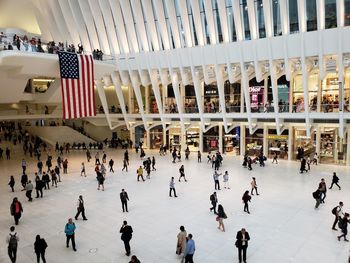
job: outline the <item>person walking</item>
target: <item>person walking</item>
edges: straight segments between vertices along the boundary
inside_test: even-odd
[[[251,195],[254,195],[253,192],[255,189],[256,195],[259,195],[257,191],[257,187],[256,178],[254,177],[252,177],[251,186]]]
[[[342,210],[343,204],[344,203],[340,201],[338,206],[334,207],[332,210],[332,214],[335,215],[335,219],[332,227],[332,230],[337,230],[336,228],[337,222],[338,224],[339,219],[343,214]]]
[[[350,223],[349,218],[349,213],[345,213],[344,217],[339,219],[339,221],[338,225],[342,232],[342,235],[338,236],[338,241],[340,241],[341,237],[344,237],[344,241],[350,242],[349,241],[346,237],[348,232],[347,229],[347,225]]]
[[[48,190],[46,189],[50,190],[50,179],[49,175],[45,172],[43,172],[42,179],[42,180],[45,190]]]
[[[141,165],[137,170],[137,180],[138,182],[141,177],[142,181],[145,181],[143,175],[143,169]]]
[[[221,174],[221,173],[219,174],[215,169],[213,176],[215,188],[215,190],[221,190],[220,187],[219,177]]]
[[[319,184],[319,189],[321,192],[321,203],[325,203],[324,201],[326,197],[327,187],[325,181],[325,180],[326,179],[322,178],[320,183]]]
[[[120,230],[121,235],[121,239],[124,243],[124,245],[127,257],[128,256],[130,256],[130,249],[131,251],[130,244],[130,240],[132,239],[132,235],[133,231],[132,227],[127,224],[127,221],[123,221],[123,224]]]
[[[86,154],[87,162],[90,162],[91,156],[91,154],[88,148],[86,151]]]
[[[192,234],[189,234],[187,240],[185,252],[185,263],[194,263],[193,258],[195,251],[195,243],[193,239],[191,238],[193,238]]]
[[[218,214],[216,212],[216,208],[218,201],[216,192],[214,192],[211,196],[210,194],[210,199],[212,207],[211,206],[210,211],[214,211],[214,214]]]
[[[43,170],[43,163],[40,159],[37,163],[38,173],[41,174],[42,174]]]
[[[50,174],[51,172],[51,176],[52,186],[51,184],[52,188],[54,185],[57,189],[57,175],[55,171],[54,170],[51,170]]]
[[[169,197],[172,197],[172,192],[174,192],[174,197],[177,197],[175,188],[175,184],[174,177],[171,177],[171,180],[169,184],[170,189],[169,192]]]
[[[129,154],[127,148],[124,153],[124,160],[126,160],[128,166],[129,164]]]
[[[25,186],[26,196],[27,197],[29,202],[32,202],[33,198],[32,200],[32,192],[34,188],[33,183],[32,185],[31,180],[29,180],[27,185]]]
[[[244,204],[244,212],[248,212],[246,213],[250,214],[249,209],[248,202],[251,202],[251,196],[249,195],[249,191],[247,190],[242,197],[242,200]]]
[[[69,218],[68,221],[68,223],[66,223],[64,231],[66,235],[66,247],[69,248],[69,241],[71,240],[72,245],[73,249],[73,251],[78,251],[76,250],[75,237],[75,232],[76,228],[75,224],[72,219],[73,218]]]
[[[197,153],[197,159],[198,163],[201,163],[201,153],[199,150]]]
[[[22,166],[22,170],[23,172],[22,173],[24,174],[26,170],[27,166],[27,164],[25,159],[22,159],[21,166]]]
[[[10,207],[10,210],[11,214],[14,218],[15,224],[18,225],[19,221],[19,220],[21,217],[23,210],[22,204],[19,202],[17,197],[14,197]]]
[[[103,152],[102,161],[102,163],[106,163],[106,158],[107,156],[105,152]]]
[[[83,176],[83,173],[86,178],[86,174],[85,165],[83,161],[81,164],[81,176]]]
[[[252,161],[251,157],[248,156],[247,159],[247,164],[248,170],[252,170]]]
[[[177,236],[177,240],[176,253],[178,255],[182,255],[180,254],[185,253],[187,237],[187,233],[184,227],[185,226],[180,226],[180,231]]]
[[[310,156],[307,156],[306,162],[307,166],[307,171],[310,171],[310,167],[311,161]]]
[[[235,244],[238,249],[238,258],[240,263],[242,262],[242,258],[243,260],[243,262],[246,263],[246,254],[248,246],[248,242],[250,239],[249,233],[244,229],[246,228],[242,228],[241,230],[237,232],[236,238],[236,242]],[[242,256],[243,253],[243,258]]]
[[[153,155],[152,158],[152,171],[156,171],[155,165],[156,163],[155,157]]]
[[[124,213],[125,211],[128,212],[128,208],[127,203],[129,200],[129,198],[127,193],[123,188],[120,194],[120,198],[122,205],[122,209]]]
[[[99,159],[100,157],[100,155],[98,151],[95,156],[95,165],[100,165],[101,164]]]
[[[60,173],[60,168],[56,165],[54,170],[58,178],[58,182],[61,182]]]
[[[67,174],[68,165],[68,161],[69,160],[65,159],[62,164],[63,166],[63,173],[66,174]]]
[[[80,195],[77,202],[77,212],[75,216],[75,220],[78,220],[78,218],[81,212],[84,221],[88,220],[85,215],[85,209],[83,197],[84,196]]]
[[[43,263],[46,263],[45,254],[46,249],[48,246],[45,240],[46,239],[41,238],[40,235],[37,235],[36,238],[34,245],[34,251],[37,257],[37,263],[41,262],[40,261],[40,257],[42,259]]]
[[[319,188],[314,192],[312,194],[313,196],[316,201],[315,208],[316,209],[318,208],[321,203],[322,194]]]
[[[301,173],[305,172],[303,171],[308,172],[307,168],[306,170],[306,161],[304,157],[301,158],[300,173]]]
[[[123,166],[122,170],[123,172],[125,168],[127,173],[128,169],[128,162],[125,158],[123,161]]]
[[[113,172],[114,173],[113,167],[114,163],[114,160],[112,159],[110,159],[109,164],[110,169],[109,172]]]
[[[14,192],[15,181],[14,176],[10,176],[10,180],[8,184],[10,187],[12,192]]]
[[[138,259],[136,255],[134,255],[131,257],[131,261],[128,263],[141,263],[139,259]]]
[[[104,177],[102,172],[100,171],[95,172],[97,173],[97,177],[96,178],[98,182],[98,186],[97,190],[100,190],[100,187],[102,187],[102,191],[104,191],[104,185],[105,177]]]
[[[218,211],[216,220],[217,220],[219,224],[218,227],[219,231],[221,229],[224,233],[225,231],[225,227],[223,222],[224,221],[222,220],[227,218],[226,212],[225,214],[224,209],[222,205],[220,203],[218,206]]]
[[[14,263],[16,262],[17,254],[17,250],[19,239],[17,232],[15,232],[15,227],[11,225],[9,234],[6,238],[6,242],[8,245],[8,254],[10,259],[12,263]]]
[[[36,198],[39,198],[39,193],[40,195],[41,199],[43,196],[43,190],[44,184],[43,182],[37,174],[36,173],[35,184],[36,194]]]
[[[272,163],[275,163],[275,161],[277,165],[278,163],[278,157],[277,152],[274,152],[273,160]]]
[[[180,170],[179,168],[180,176],[178,180],[180,183],[182,176],[184,179],[186,183],[187,181],[187,180],[185,176],[184,169],[184,165],[181,165]]]
[[[228,171],[225,171],[224,176],[223,174],[223,178],[224,188],[226,189],[230,189],[229,182],[229,178]]]
[[[332,182],[330,187],[329,188],[329,189],[333,189],[332,188],[334,184],[338,186],[339,190],[341,190],[341,188],[338,183],[339,182],[339,178],[336,174],[336,172],[333,172]]]
[[[22,174],[21,179],[21,184],[23,188],[22,191],[24,191],[25,187],[28,182],[28,178],[27,174]]]

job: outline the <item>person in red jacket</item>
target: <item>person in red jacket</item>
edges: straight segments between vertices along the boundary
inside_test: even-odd
[[[22,204],[19,202],[17,197],[16,196],[13,200],[12,205],[11,203],[10,210],[11,214],[14,218],[16,226],[17,224],[18,226],[19,220],[23,211]]]

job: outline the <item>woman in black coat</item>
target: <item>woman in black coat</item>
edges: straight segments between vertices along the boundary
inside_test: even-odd
[[[15,180],[13,176],[12,177],[11,175],[10,180],[8,184],[11,188],[12,192],[14,192],[14,190]]]
[[[244,204],[244,212],[248,212],[246,213],[250,214],[249,209],[248,202],[252,201],[251,200],[251,196],[249,195],[249,191],[247,190],[242,197],[242,200]]]
[[[40,261],[40,256],[43,262],[44,263],[46,263],[45,255],[45,251],[48,246],[45,240],[40,238],[40,235],[37,235],[36,238],[36,240],[34,244],[34,250],[37,257],[37,263],[41,262]]]

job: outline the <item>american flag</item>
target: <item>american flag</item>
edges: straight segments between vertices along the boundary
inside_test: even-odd
[[[94,88],[94,67],[93,60],[91,55],[80,55],[69,52],[58,52],[59,59],[61,80],[62,95],[63,113],[63,119],[70,119],[96,116]]]

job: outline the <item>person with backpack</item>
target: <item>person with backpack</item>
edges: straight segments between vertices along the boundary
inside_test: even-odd
[[[75,217],[75,220],[78,220],[78,216],[80,215],[81,212],[84,221],[88,220],[85,215],[85,211],[84,202],[82,195],[80,195],[77,202],[77,213]]]
[[[339,190],[341,190],[341,188],[338,183],[339,182],[339,178],[336,174],[336,172],[333,172],[332,182],[330,187],[329,188],[329,189],[333,189],[332,188],[334,184],[338,186]]]
[[[65,227],[64,231],[66,235],[66,247],[69,248],[69,242],[71,239],[73,250],[74,251],[78,251],[76,250],[75,237],[75,233],[76,227],[71,217],[70,219],[69,217],[68,222]]]
[[[336,228],[337,222],[338,224],[339,219],[343,213],[342,211],[343,203],[344,202],[339,202],[339,205],[333,208],[331,212],[332,212],[333,215],[335,215],[335,220],[332,227],[332,230],[337,230]]]
[[[348,242],[350,241],[346,238],[348,231],[347,232],[347,227],[348,223],[350,223],[349,217],[349,213],[345,213],[344,217],[342,219],[340,216],[339,220],[338,225],[340,229],[341,229],[343,234],[337,237],[338,239],[339,242],[342,236],[343,238],[344,236],[344,241]]]
[[[214,211],[214,214],[218,214],[216,212],[216,206],[218,202],[217,196],[215,191],[211,196],[210,194],[210,199],[212,206],[210,209],[210,211]]]
[[[11,214],[14,218],[16,226],[17,224],[18,226],[19,220],[23,211],[22,204],[19,202],[17,197],[16,196],[13,200],[12,205],[11,203],[10,210]]]
[[[46,239],[41,238],[40,235],[37,235],[36,238],[34,245],[34,251],[37,257],[37,263],[41,262],[40,261],[40,256],[43,262],[44,263],[46,263],[45,255],[45,251],[48,246],[45,240]]]
[[[133,231],[132,227],[127,224],[127,221],[123,221],[123,224],[121,228],[120,227],[121,239],[124,243],[125,248],[127,257],[128,256],[130,256],[130,249],[131,251],[130,244],[130,240],[132,239],[132,235]]]
[[[6,241],[8,245],[8,254],[10,259],[12,263],[14,263],[16,262],[17,254],[17,250],[19,239],[18,235],[15,231],[15,227],[13,226],[10,227],[10,232],[6,239]]]
[[[249,190],[246,190],[243,196],[242,195],[242,200],[244,204],[244,212],[248,212],[246,213],[250,214],[249,209],[248,202],[251,202],[251,196],[249,194]]]
[[[321,203],[321,200],[322,194],[319,188],[314,192],[312,194],[313,196],[316,201],[315,209],[317,209]]]

